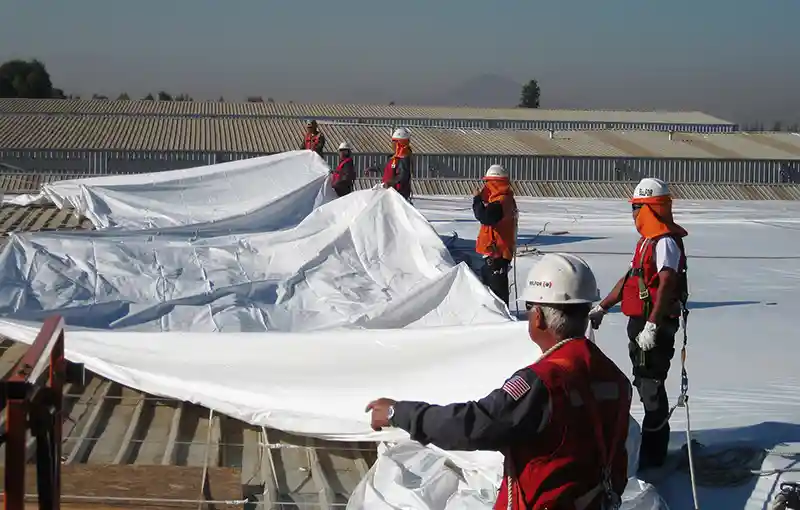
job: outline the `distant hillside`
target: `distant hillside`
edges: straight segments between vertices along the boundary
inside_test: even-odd
[[[449,106],[494,107],[516,107],[519,101],[522,85],[506,77],[490,74],[483,74],[470,79],[463,83],[441,94],[419,98],[418,104]]]

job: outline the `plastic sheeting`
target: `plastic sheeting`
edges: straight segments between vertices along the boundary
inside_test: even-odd
[[[90,220],[98,229],[112,227],[135,230],[190,226],[192,231],[203,231],[214,225],[213,232],[263,231],[289,227],[298,223],[319,205],[336,197],[328,183],[330,171],[324,160],[313,151],[292,151],[274,155],[187,169],[141,174],[119,175],[61,181],[44,185],[40,194],[18,196],[8,202],[17,205],[51,202],[60,207],[69,207]]]
[[[434,447],[425,447],[413,441],[403,441],[391,446],[380,444],[378,459],[356,488],[348,502],[347,510],[397,510],[410,508],[429,510],[492,510],[497,497],[497,491],[502,479],[502,455],[485,452],[446,452]],[[621,510],[668,510],[668,507],[652,485],[632,477],[623,493]],[[627,445],[630,472],[635,472],[641,428],[631,417]]]
[[[482,286],[466,265],[454,265],[439,237],[423,216],[391,190],[367,190],[330,202],[328,170],[320,158],[307,150],[290,153],[175,172],[66,181],[46,186],[40,196],[15,198],[16,203],[47,201],[74,207],[103,231],[13,235],[0,257],[0,315],[0,334],[31,343],[40,325],[23,320],[39,321],[51,313],[61,313],[70,325],[67,356],[99,375],[141,391],[196,403],[245,422],[327,440],[408,440],[403,430],[371,431],[364,404],[379,395],[441,403],[479,398],[500,385],[511,373],[535,360],[541,352],[528,340],[525,324],[512,321],[505,306]],[[442,456],[476,476],[451,497],[478,504],[494,491],[491,480],[498,477],[497,454],[444,452],[417,446],[406,454]],[[387,452],[365,483],[375,491],[388,490],[375,482],[374,474],[394,458]],[[407,481],[384,476],[398,494],[412,489]],[[453,494],[453,483],[428,487],[435,492]]]
[[[89,328],[146,331],[237,332],[330,330],[336,328],[400,328],[507,322],[511,318],[505,305],[489,292],[465,264],[455,265],[440,238],[424,217],[392,190],[365,190],[325,203],[327,167],[314,152],[299,152],[174,172],[171,179],[152,174],[64,182],[45,188],[44,194],[61,204],[69,203],[99,225],[115,227],[94,232],[37,233],[13,235],[0,256],[0,314],[17,319],[40,320],[52,313],[62,314],[69,325]],[[252,189],[270,189],[260,201]],[[214,195],[217,185],[225,189]]]

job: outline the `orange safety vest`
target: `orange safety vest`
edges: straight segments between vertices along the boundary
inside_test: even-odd
[[[501,195],[495,202],[500,202],[503,209],[503,216],[500,222],[493,226],[481,225],[476,242],[476,253],[494,258],[502,258],[508,260],[512,260],[516,246],[516,203],[512,193],[509,189],[509,193]]]

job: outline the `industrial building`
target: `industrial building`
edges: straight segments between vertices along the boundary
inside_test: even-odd
[[[509,108],[428,107],[420,106],[340,104],[336,105],[262,102],[128,101],[35,99],[0,99],[0,114],[12,113],[17,114],[120,115],[174,117],[218,117],[288,119],[314,118],[324,122],[392,126],[475,129],[536,130],[640,130],[711,133],[735,132],[739,129],[736,124],[699,112],[560,110]]]
[[[800,182],[800,135],[789,133],[674,133],[647,131],[528,131],[418,128],[411,128],[416,178],[420,181],[435,179],[478,179],[493,162],[506,165],[515,181],[546,182],[630,182],[645,175],[660,177],[674,183],[780,184]],[[0,114],[0,163],[6,167],[4,173],[51,175],[56,178],[157,171],[224,162],[300,148],[304,126],[302,119],[244,117],[176,117],[164,115],[130,115],[22,114]],[[383,166],[390,150],[390,126],[319,123],[327,139],[326,158],[333,165],[336,145],[345,140],[353,144],[356,168],[362,173],[366,168]],[[106,102],[89,100],[89,105]]]

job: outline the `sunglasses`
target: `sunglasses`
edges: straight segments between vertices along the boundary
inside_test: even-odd
[[[526,311],[530,311],[535,305],[534,303],[530,302],[525,302],[525,307]]]
[[[642,208],[643,206],[643,204],[633,204],[631,205],[632,211],[636,211]]]

